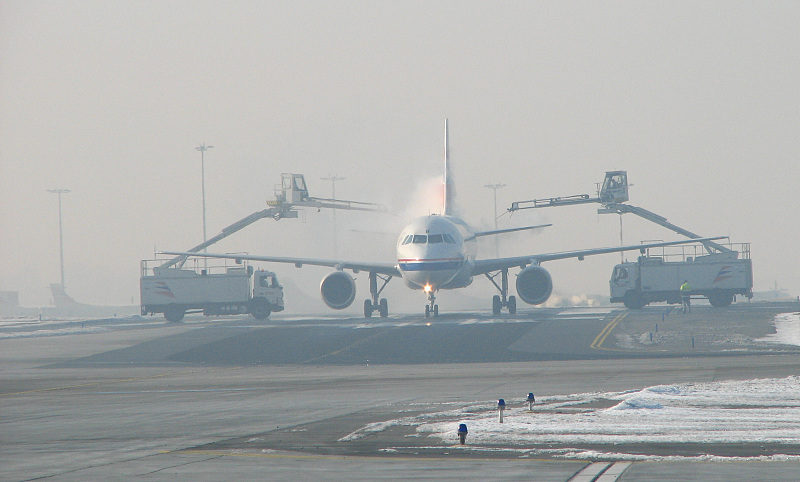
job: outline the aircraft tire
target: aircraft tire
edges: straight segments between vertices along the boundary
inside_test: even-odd
[[[429,318],[430,316],[430,307],[431,306],[427,305],[425,307],[425,318]]]
[[[516,314],[517,309],[516,304],[516,297],[512,295],[508,297],[508,310],[509,314],[513,315]]]
[[[492,311],[494,315],[499,315],[502,309],[502,303],[501,299],[499,295],[494,295],[492,301]]]
[[[383,299],[380,299],[378,309],[380,316],[384,318],[388,316],[388,302],[385,298],[381,298]]]
[[[433,306],[433,316],[438,318],[439,314],[438,304]]]
[[[364,314],[365,318],[371,318],[373,311],[371,300],[368,299],[364,301]]]

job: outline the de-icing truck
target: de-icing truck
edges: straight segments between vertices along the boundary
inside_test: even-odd
[[[142,315],[164,313],[165,318],[171,322],[180,322],[186,313],[202,313],[207,316],[242,314],[251,314],[255,319],[264,320],[272,313],[284,310],[283,289],[274,272],[263,270],[256,270],[245,264],[233,266],[206,266],[202,260],[192,269],[162,267],[163,260],[142,260],[141,267],[140,290]]]
[[[704,241],[697,245],[686,245],[669,249],[681,250],[657,256],[643,253],[635,262],[625,262],[615,266],[610,280],[611,302],[621,302],[631,309],[639,309],[652,302],[665,301],[669,303],[681,303],[680,287],[686,280],[691,285],[691,297],[705,297],[713,306],[729,306],[737,294],[752,298],[753,277],[749,243],[723,245],[712,241]],[[646,209],[628,204],[629,197],[627,171],[607,171],[603,182],[599,183],[596,197],[591,197],[587,194],[513,202],[509,212],[525,209],[564,206],[591,203],[598,203],[603,206],[597,210],[599,214],[633,214],[689,238],[698,239],[703,237],[670,222],[666,218]]]
[[[652,302],[681,303],[680,286],[687,280],[691,288],[690,294],[692,298],[707,298],[711,305],[718,307],[728,306],[733,302],[736,295],[742,295],[748,298],[752,298],[753,277],[749,243],[740,243],[736,251],[727,246],[727,251],[705,254],[699,246],[691,245],[664,251],[659,256],[649,255],[640,255],[636,261],[617,264],[614,268],[610,282],[611,302],[622,302],[628,309],[639,309]],[[691,248],[695,249],[694,257],[686,251]]]

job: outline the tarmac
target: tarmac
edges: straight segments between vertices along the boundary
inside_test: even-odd
[[[116,318],[75,321],[0,320],[0,480],[90,480],[119,478],[147,480],[291,479],[344,480],[406,479],[533,480],[787,480],[797,472],[800,448],[796,443],[682,444],[633,443],[608,447],[589,444],[581,447],[476,445],[436,440],[414,433],[414,427],[400,425],[348,440],[348,436],[370,425],[482,401],[523,400],[528,391],[551,396],[641,389],[653,385],[787,377],[800,374],[800,347],[759,341],[774,331],[775,314],[800,312],[800,303],[738,303],[720,310],[698,303],[690,314],[678,313],[675,307],[656,305],[633,311],[612,307],[521,309],[516,316],[473,312],[446,313],[434,320],[416,314],[367,319],[336,315],[275,315],[262,323],[247,317],[212,318],[192,317],[177,325],[156,318]],[[631,454],[630,458],[564,458],[559,455],[563,449]],[[599,400],[581,409],[592,410],[607,402]]]

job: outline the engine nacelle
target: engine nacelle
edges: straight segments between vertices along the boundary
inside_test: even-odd
[[[323,301],[331,308],[336,309],[344,309],[348,307],[353,303],[356,292],[356,287],[353,278],[348,274],[342,271],[334,271],[323,278],[320,286],[320,290]]]
[[[516,287],[517,293],[522,300],[529,304],[536,305],[543,303],[549,298],[552,292],[553,286],[551,277],[548,271],[539,266],[529,266],[521,271],[518,276],[516,282]]]

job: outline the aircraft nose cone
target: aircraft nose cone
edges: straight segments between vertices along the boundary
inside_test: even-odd
[[[459,259],[438,259],[418,260],[400,259],[399,265],[404,277],[416,284],[420,286],[431,285],[433,289],[437,289],[451,280],[457,273],[462,261]]]

